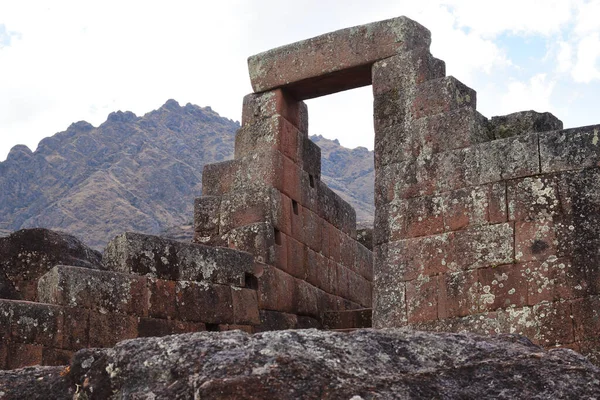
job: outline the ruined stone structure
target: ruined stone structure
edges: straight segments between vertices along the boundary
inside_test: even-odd
[[[244,97],[241,128],[236,135],[235,160],[206,166],[203,177],[203,196],[195,201],[195,243],[183,243],[128,232],[112,240],[101,260],[47,258],[36,250],[20,248],[15,260],[44,260],[24,278],[2,263],[7,289],[0,292],[0,369],[26,365],[66,363],[72,352],[81,348],[111,346],[121,339],[196,331],[241,329],[251,333],[285,328],[350,328],[371,326],[371,307],[374,328],[409,326],[424,330],[522,333],[542,346],[567,346],[597,359],[600,348],[600,181],[598,137],[600,126],[563,130],[561,122],[548,113],[523,112],[489,120],[476,111],[476,93],[454,78],[445,76],[445,63],[429,54],[430,31],[415,22],[403,17],[330,33],[253,56],[248,60],[253,93]],[[320,180],[320,149],[308,139],[308,112],[303,100],[371,84],[374,93],[376,219],[373,236],[374,255],[356,239],[355,211]]]

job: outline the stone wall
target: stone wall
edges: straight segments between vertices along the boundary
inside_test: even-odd
[[[306,105],[294,98],[282,88],[265,92],[247,95],[243,102],[242,125],[236,136],[234,160],[206,166],[203,175],[203,197],[196,199],[195,216],[195,242],[238,249],[253,254],[259,271],[258,288],[262,323],[258,330],[321,326],[321,314],[326,311],[371,308],[372,253],[356,240],[356,218],[354,209],[321,181],[321,162],[320,149],[308,137],[308,114]]]
[[[110,347],[125,339],[202,331],[220,331],[238,329],[252,333],[260,323],[253,255],[235,250],[178,242],[147,235],[128,233],[118,236],[110,242],[104,253],[102,269],[57,265],[38,279],[35,302],[0,298],[0,369],[11,369],[29,365],[67,365],[74,351],[88,347]],[[39,258],[46,259],[57,250],[54,246],[46,244],[38,249]],[[29,235],[25,230],[17,236]]]

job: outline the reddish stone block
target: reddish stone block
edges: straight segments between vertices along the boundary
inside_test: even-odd
[[[305,135],[301,133],[298,129],[283,117],[277,115],[270,118],[260,120],[252,124],[248,124],[239,129],[236,135],[235,144],[235,159],[239,159],[245,156],[249,156],[261,152],[278,150],[284,155],[296,163],[301,163],[301,158],[303,154],[302,141]]]
[[[444,231],[444,219],[443,210],[444,206],[442,197],[432,196],[412,198],[407,201],[406,214],[406,237],[413,237],[433,235]]]
[[[327,292],[335,295],[341,291],[339,290],[344,290],[343,286],[340,286],[340,281],[338,278],[338,264],[331,259],[326,259],[325,257],[323,261],[324,271],[323,275],[328,279],[328,283],[326,286],[331,289]]]
[[[233,323],[234,316],[232,302],[232,291],[231,287],[224,285],[212,284],[204,282],[179,281],[176,286],[177,304],[177,310],[179,318],[185,321],[211,323]]]
[[[223,162],[205,165],[203,169],[202,180],[202,196],[218,196],[230,192],[233,188],[234,180],[240,169],[240,162],[236,160],[231,160]]]
[[[56,366],[69,365],[73,354],[75,354],[71,351],[49,347],[44,347],[42,351],[42,365],[49,366]]]
[[[63,308],[58,306],[23,301],[7,300],[0,300],[0,315],[2,315],[0,321],[4,327],[4,332],[3,336],[7,338],[10,334],[10,341],[18,343],[28,343],[37,344],[55,347],[61,347],[63,340]]]
[[[488,197],[488,222],[493,224],[508,221],[507,196],[506,182],[497,182],[489,186]]]
[[[451,244],[453,240],[454,234],[450,233],[403,240],[382,245],[376,251],[378,253],[376,257],[379,261],[379,270],[384,270],[394,274],[401,281],[408,281],[416,279],[420,276],[427,276],[436,275],[448,271],[448,266],[456,264],[453,258],[454,254],[451,250]]]
[[[297,290],[296,304],[294,308],[296,313],[300,315],[304,315],[311,316],[316,318],[319,317],[319,313],[317,291],[316,287],[302,280],[296,279],[295,282]]]
[[[321,180],[321,150],[319,146],[307,137],[304,137],[302,141],[302,168],[306,173],[305,175],[309,178],[307,182],[303,182],[302,187],[307,190],[316,188],[316,180]],[[303,203],[307,205],[309,204]]]
[[[455,231],[471,226],[486,224],[488,221],[488,214],[489,204],[488,199],[489,187],[472,187],[460,189],[442,195],[445,230]]]
[[[111,313],[103,314],[96,312],[90,312],[89,319],[89,343],[90,347],[112,347],[118,342],[124,340],[138,337],[138,317],[123,314]]]
[[[448,265],[449,270],[471,269],[508,264],[514,262],[514,228],[511,222],[492,225],[485,225],[462,230],[455,232],[451,244],[450,250],[453,254],[448,257],[451,261]]]
[[[207,326],[203,323],[197,323],[176,320],[172,320],[148,318],[141,318],[138,324],[138,337],[159,337],[174,334],[180,334],[184,333],[205,331]]]
[[[527,305],[527,292],[528,294],[526,267],[519,264],[511,264],[494,267],[478,269],[477,272],[481,290],[479,301],[479,309],[482,311],[491,311],[499,308],[516,307],[521,307]]]
[[[579,343],[579,350],[574,351],[578,351],[588,359],[592,363],[595,365],[600,365],[600,341],[596,340],[592,340],[588,341],[583,341]]]
[[[323,221],[322,224],[321,235],[322,241],[321,252],[323,256],[327,258],[331,257],[330,250],[330,233],[332,230],[332,226],[327,221]]]
[[[294,277],[283,271],[268,265],[263,265],[264,271],[263,275],[259,278],[259,287],[258,294],[259,308],[262,310],[270,310],[288,312],[293,312],[293,305],[296,303],[295,298],[295,282]]]
[[[479,305],[480,288],[477,278],[477,271],[463,271],[459,272],[450,272],[439,276],[438,314],[438,316],[441,319],[463,316],[476,313],[478,309]]]
[[[343,265],[352,271],[356,272],[357,241],[351,238],[347,235],[342,233],[340,236],[340,246],[341,264]]]
[[[258,325],[260,322],[258,302],[258,295],[256,290],[241,288],[232,288],[232,296],[234,320],[234,324],[247,325]]]
[[[339,264],[335,263],[336,273],[336,286],[337,292],[333,293],[343,298],[348,299],[349,297],[349,277],[348,279],[349,270]]]
[[[255,223],[266,222],[272,222],[275,226],[274,210],[279,208],[278,202],[280,198],[279,192],[273,188],[261,186],[257,187],[234,191],[221,197],[219,216],[220,214],[219,233],[224,234],[235,228]]]
[[[307,273],[305,265],[306,265],[306,253],[308,250],[306,246],[292,238],[287,238],[288,252],[288,270],[285,271],[296,278],[302,279],[306,279]]]
[[[44,346],[37,344],[8,343],[7,350],[6,369],[14,369],[36,365],[42,365],[43,357],[43,350]]]
[[[149,302],[148,305],[149,310],[148,315],[153,318],[172,319],[178,319],[177,306],[176,282],[159,279],[148,279]]]
[[[533,307],[533,312],[536,323],[538,326],[538,332],[533,338],[534,342],[545,347],[553,346],[565,343],[571,343],[575,341],[574,330],[574,315],[572,314],[571,303],[567,302],[544,302]]]
[[[372,306],[372,284],[361,276],[350,270],[348,270],[348,296],[350,300],[360,305],[361,307],[368,308]]]
[[[279,193],[279,198],[276,202],[277,206],[277,210],[275,212],[276,215],[273,219],[275,224],[275,228],[279,229],[283,233],[289,236],[293,235],[292,234],[292,200],[287,196],[282,193]]]
[[[373,328],[380,328],[399,327],[407,325],[406,300],[406,283],[402,282],[396,282],[383,278],[379,275],[375,273],[375,282],[373,288]],[[389,282],[394,284],[383,284]]]
[[[269,310],[260,310],[261,324],[258,326],[254,327],[254,332],[259,332],[279,330],[293,329],[297,328],[298,318],[295,314],[291,314],[287,313]]]
[[[600,154],[596,139],[600,130],[600,126],[594,125],[552,132],[547,132],[539,135],[540,139],[539,141],[541,164],[541,172],[551,172],[571,170],[597,166],[599,164]]]
[[[428,48],[425,47],[416,49],[410,49],[384,59],[373,64],[372,71],[372,78],[373,94],[375,95],[409,85],[418,85],[424,82],[433,79],[445,77],[445,62],[435,59],[429,52]]]
[[[248,61],[252,85],[255,92],[261,92],[281,86],[296,99],[305,99],[320,96],[371,84],[371,66],[374,62],[396,55],[401,50],[427,48],[431,40],[429,31],[417,23],[405,17],[399,17],[329,33],[306,40],[267,51],[250,57]],[[331,54],[337,55],[332,59]]]
[[[321,283],[319,280],[319,273],[320,273],[319,269],[320,265],[318,264],[320,260],[318,260],[321,254],[316,253],[310,249],[306,249],[306,281],[312,285],[318,287],[322,288]]]
[[[537,134],[528,134],[503,139],[499,139],[479,144],[465,149],[465,181],[468,186],[479,185],[517,178],[535,175],[539,173],[539,156]]]
[[[305,240],[305,235],[309,232],[305,231],[304,222],[305,211],[309,212],[296,201],[291,199],[290,203],[291,215],[291,237],[300,242],[304,243],[308,240]]]
[[[227,236],[228,247],[249,253],[254,255],[256,261],[274,264],[275,253],[274,249],[275,243],[275,233],[272,224],[268,223],[255,223],[234,229],[229,232]]]
[[[284,160],[288,160],[291,165],[296,166],[293,162],[285,157],[281,152],[275,150],[271,151],[264,151],[259,153],[255,153],[236,160],[240,162],[239,163],[231,190],[242,190],[252,188],[261,185],[275,188],[283,192],[284,176],[282,172],[284,169]]]
[[[283,183],[282,192],[293,200],[297,201],[302,198],[301,189],[301,182],[300,178],[301,174],[301,170],[293,161],[286,157],[282,157],[282,162],[283,168],[279,173],[283,172]]]
[[[373,281],[373,255],[372,251],[367,248],[360,243],[357,243],[356,246],[357,251],[356,254],[356,272],[362,276],[369,281]]]
[[[0,341],[0,370],[8,369],[7,368],[7,363],[8,342],[7,340],[4,340]]]
[[[561,210],[561,206],[557,183],[555,178],[551,176],[542,176],[540,177],[529,177],[508,181],[507,186],[507,195],[509,215],[509,220],[522,221],[531,221],[535,220],[548,221],[559,214]]]
[[[316,252],[320,252],[322,247],[322,236],[321,236],[323,220],[316,214],[306,208],[302,208],[303,224],[303,237],[306,244],[312,249]]]
[[[557,253],[557,244],[553,221],[548,220],[537,220],[529,222],[515,222],[515,259],[522,262],[533,261],[537,260],[542,261],[552,258],[556,259]]]
[[[396,200],[389,203],[380,205],[376,207],[375,211],[374,232],[374,236],[373,240],[375,245],[399,240],[407,237],[407,224],[408,202],[403,200]]]
[[[62,348],[75,351],[89,346],[89,315],[90,311],[88,310],[76,308],[68,308],[64,307],[63,339]]]
[[[243,100],[242,117],[242,126],[253,124],[263,119],[273,117],[271,116],[280,115],[299,129],[306,133],[308,124],[307,117],[306,104],[296,100],[280,89],[276,89],[266,92],[246,95]]]
[[[329,225],[330,229],[329,236],[329,252],[331,259],[337,263],[341,263],[341,238],[342,234],[334,225]]]
[[[220,196],[203,196],[205,197],[196,198],[194,202],[194,236],[197,242],[202,242],[207,240],[211,237],[219,234],[220,212],[219,214],[221,198]]]
[[[415,99],[412,102],[411,113],[413,118],[417,119],[424,117],[447,112],[464,107],[476,108],[476,92],[465,85],[452,76],[426,81],[417,86]]]
[[[283,233],[275,231],[274,235],[275,237],[274,254],[275,252],[275,266],[280,269],[284,271],[288,271],[292,268],[288,262],[288,241],[294,240]]]
[[[599,341],[598,333],[600,330],[600,296],[590,296],[588,297],[571,301],[572,311],[574,321],[575,339],[578,341]]]
[[[408,323],[412,323],[437,320],[438,316],[438,291],[439,285],[437,276],[422,276],[414,280],[406,282],[406,302]]]

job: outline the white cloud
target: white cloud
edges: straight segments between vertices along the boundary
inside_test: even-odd
[[[572,71],[572,75],[575,82],[584,83],[589,83],[594,80],[600,80],[600,33],[595,33],[581,39],[578,44],[577,55],[577,60]]]
[[[527,81],[514,81],[509,83],[507,91],[501,99],[501,113],[506,114],[519,111],[528,110],[534,110],[540,112],[551,112],[555,109],[550,101],[556,82],[547,78],[547,75],[542,73],[534,76]]]
[[[561,40],[558,44],[558,49],[556,58],[557,60],[557,70],[562,73],[570,71],[572,67],[573,63],[572,59],[573,57],[572,47],[570,43]]]

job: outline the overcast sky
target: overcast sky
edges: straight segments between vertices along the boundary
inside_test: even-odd
[[[478,92],[478,110],[489,117],[527,109],[553,112],[569,127],[600,123],[600,0],[450,0],[446,1],[406,0],[329,0],[163,1],[141,0],[63,1],[0,0],[0,160],[4,160],[11,146],[24,143],[34,151],[40,139],[64,130],[73,122],[85,120],[98,127],[111,111],[126,110],[142,115],[161,106],[168,99],[210,107],[221,115],[234,120],[241,120],[241,98],[251,91],[246,62],[248,56],[271,48],[339,29],[403,15],[412,18],[432,30],[432,54],[446,61],[448,75],[454,76]],[[372,96],[369,87],[309,101],[310,133],[338,139],[347,147],[373,147]]]

